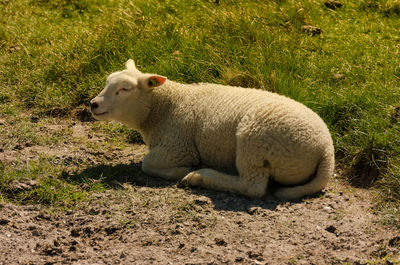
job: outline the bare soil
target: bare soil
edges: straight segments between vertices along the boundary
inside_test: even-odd
[[[176,183],[147,176],[140,171],[140,163],[147,150],[144,145],[133,145],[121,150],[93,152],[73,145],[62,145],[56,149],[43,146],[30,146],[3,152],[2,159],[9,163],[14,158],[29,160],[43,152],[60,157],[60,161],[75,161],[81,159],[89,162],[90,166],[79,174],[98,169],[98,165],[133,173],[116,178],[114,187],[102,193],[94,193],[81,206],[74,210],[52,212],[43,205],[20,206],[9,204],[0,204],[0,264],[400,264],[400,233],[392,227],[384,227],[372,210],[374,197],[370,190],[353,188],[339,178],[333,178],[326,190],[316,196],[293,202],[279,201],[270,196],[261,200],[255,200],[231,194],[197,188],[178,188]],[[88,137],[88,129],[84,123],[75,123],[72,137],[87,137],[87,141],[101,141],[102,136]],[[35,185],[35,183],[24,183],[21,185]]]

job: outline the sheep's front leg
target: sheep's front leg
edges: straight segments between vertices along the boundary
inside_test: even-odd
[[[204,169],[197,170],[190,173],[183,178],[180,183],[183,185],[196,186],[200,186],[206,188],[237,193],[240,193],[249,197],[254,197],[256,198],[264,196],[267,184],[268,178],[264,179],[260,182],[249,181],[245,178],[238,176],[226,174],[209,168],[202,168]]]
[[[178,180],[182,178],[189,173],[193,169],[184,167],[160,168],[157,168],[142,164],[142,170],[147,174],[154,177],[159,177],[170,180]]]
[[[142,171],[151,176],[164,178],[170,180],[177,180],[181,179],[194,169],[190,167],[178,166],[184,164],[188,164],[188,161],[180,161],[180,159],[170,154],[174,153],[168,151],[161,148],[155,148],[155,149],[150,151],[150,152],[144,159],[142,165]]]

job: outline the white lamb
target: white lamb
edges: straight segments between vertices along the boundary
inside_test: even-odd
[[[268,181],[272,179],[283,186],[273,193],[280,199],[292,199],[315,193],[324,189],[334,169],[334,147],[328,128],[320,117],[304,105],[286,97],[269,92],[253,89],[212,84],[180,84],[158,75],[141,73],[136,67],[133,60],[127,60],[125,70],[113,73],[108,77],[104,90],[91,101],[91,111],[97,120],[117,120],[140,132],[149,148],[149,154],[143,159],[142,168],[146,174],[172,180],[178,180],[191,186],[197,186],[242,194],[251,197],[261,197],[265,195]]]

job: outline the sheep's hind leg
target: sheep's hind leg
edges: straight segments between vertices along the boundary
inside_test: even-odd
[[[202,168],[204,169],[197,170],[190,173],[181,180],[181,184],[192,186],[200,186],[206,188],[237,193],[239,193],[249,197],[262,197],[265,193],[268,177],[264,178],[261,182],[250,182],[245,178],[238,176],[226,174],[209,168]]]

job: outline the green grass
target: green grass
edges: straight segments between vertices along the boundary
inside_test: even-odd
[[[0,189],[1,199],[5,199],[20,203],[37,203],[45,205],[51,205],[56,207],[67,208],[73,207],[77,201],[81,201],[85,195],[84,191],[76,189],[74,186],[70,185],[55,177],[56,176],[61,173],[61,166],[55,166],[51,158],[47,157],[40,157],[38,160],[25,165],[20,165],[20,167],[0,165]],[[22,188],[16,188],[15,186],[21,183],[26,183],[28,180],[35,180],[34,185]]]
[[[120,69],[128,58],[134,58],[140,70],[162,74],[173,80],[184,82],[208,82],[255,87],[286,95],[304,103],[320,114],[327,123],[333,135],[339,165],[344,169],[350,182],[358,185],[371,186],[380,191],[382,200],[379,205],[391,212],[395,211],[400,198],[399,170],[400,160],[400,2],[396,0],[342,0],[343,7],[334,11],[325,7],[323,1],[309,0],[245,1],[177,0],[143,0],[133,1],[101,0],[89,1],[59,0],[55,1],[3,0],[0,4],[0,115],[7,118],[28,112],[40,119],[50,116],[68,116],[77,108],[85,104],[101,90],[107,74]],[[312,36],[302,31],[301,27],[308,24],[321,28],[322,35]],[[15,139],[26,138],[37,142],[27,129],[16,131]],[[137,135],[125,129],[102,128],[112,135],[129,132],[135,141]]]

